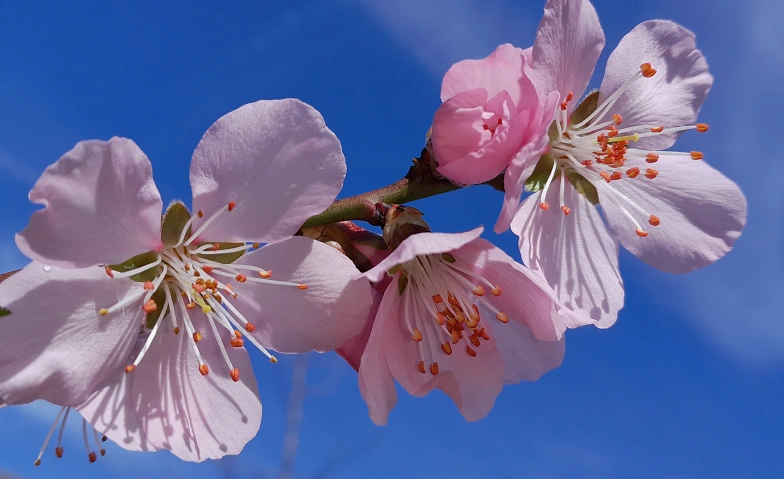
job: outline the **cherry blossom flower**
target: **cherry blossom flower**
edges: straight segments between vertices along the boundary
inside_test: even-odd
[[[515,262],[499,249],[480,237],[482,227],[465,233],[451,234],[422,232],[409,236],[384,260],[364,275],[374,283],[392,275],[392,280],[384,293],[359,366],[360,391],[368,406],[371,419],[378,425],[386,424],[389,413],[396,403],[395,379],[412,395],[423,396],[436,387],[448,394],[468,421],[476,421],[487,415],[504,384],[537,379],[546,372],[560,365],[563,358],[565,323],[557,310],[553,292],[540,277]]]
[[[604,35],[593,7],[588,0],[548,0],[531,54],[531,62],[523,67],[542,99],[556,91],[559,97],[548,127],[540,130],[538,136],[548,144],[548,154],[531,156],[518,162],[526,165],[517,179],[518,191],[509,191],[495,231],[504,231],[511,221],[521,185],[538,192],[524,200],[510,225],[519,238],[523,263],[544,274],[565,305],[579,313],[571,327],[592,323],[604,328],[613,324],[623,303],[623,288],[618,266],[618,243],[647,263],[665,272],[684,273],[709,265],[727,253],[741,233],[746,219],[746,201],[738,186],[703,161],[703,153],[667,151],[683,131],[707,132],[708,126],[695,120],[713,81],[702,53],[696,49],[694,34],[673,22],[658,20],[641,23],[625,36],[609,58],[600,90],[587,96],[579,107],[574,106],[587,87],[604,44]],[[601,206],[602,216],[594,206]]]
[[[197,461],[237,453],[258,430],[262,409],[245,345],[248,341],[276,362],[269,349],[287,353],[334,350],[361,330],[371,299],[367,282],[351,279],[358,272],[350,260],[329,246],[293,235],[308,217],[325,209],[339,192],[346,173],[339,142],[315,109],[295,99],[251,103],[219,119],[205,134],[194,153],[191,168],[194,216],[180,203],[171,204],[161,222],[162,201],[153,181],[150,161],[131,140],[83,141],[45,171],[30,193],[30,200],[45,207],[32,215],[29,226],[17,236],[17,245],[34,262],[0,284],[0,296],[13,313],[4,319],[0,347],[0,396],[11,405],[42,399],[64,406],[83,406],[97,418],[101,409],[94,404],[120,401],[127,410],[123,417],[132,422],[132,410],[152,448],[168,449],[184,459]],[[140,337],[144,340],[133,360],[128,359]],[[94,396],[104,390],[101,401]]]

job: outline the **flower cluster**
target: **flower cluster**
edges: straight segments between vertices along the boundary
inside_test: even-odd
[[[15,242],[32,263],[0,282],[0,407],[42,399],[61,406],[36,463],[60,424],[55,455],[63,456],[62,431],[73,408],[83,415],[83,434],[90,462],[99,457],[89,445],[110,439],[128,450],[168,450],[184,460],[201,461],[239,453],[261,426],[261,404],[247,344],[277,363],[277,354],[336,351],[358,372],[359,388],[373,422],[386,425],[397,398],[395,382],[417,397],[441,388],[469,422],[486,417],[505,385],[537,379],[563,362],[567,329],[590,324],[603,328],[613,325],[625,299],[618,263],[619,244],[656,269],[681,274],[707,265],[727,254],[746,223],[746,200],[736,185],[704,162],[702,153],[669,151],[682,132],[709,130],[696,116],[714,80],[691,32],[669,21],[647,21],[633,29],[610,55],[600,88],[585,95],[605,39],[589,0],[548,0],[533,47],[524,50],[505,43],[485,59],[459,61],[445,75],[427,147],[407,176],[395,185],[335,202],[347,172],[340,143],[314,108],[294,99],[253,102],[225,115],[209,128],[193,153],[190,175],[193,196],[190,206],[175,200],[164,210],[148,158],[131,139],[82,141],[43,172],[28,198],[40,206]],[[494,232],[512,231],[519,237],[520,263],[482,237],[483,227],[460,233],[433,233],[419,210],[399,203],[499,179],[505,193]],[[355,225],[357,219],[382,228],[382,236]]]

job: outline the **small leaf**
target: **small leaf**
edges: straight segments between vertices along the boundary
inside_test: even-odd
[[[0,307],[0,317],[2,317],[10,315],[11,313],[12,312],[7,309],[2,307]]]
[[[540,159],[525,184],[525,190],[532,192],[537,192],[544,188],[545,185],[553,168],[554,160],[550,154],[545,154]],[[554,175],[553,180],[560,175],[560,167]]]
[[[152,296],[151,299],[155,302],[157,306],[156,310],[147,314],[145,320],[147,329],[152,329],[158,321],[165,302],[165,293],[163,287],[159,287]],[[169,312],[168,310],[166,316],[168,316]]]
[[[145,253],[139,254],[120,264],[114,265],[108,265],[112,270],[120,272],[126,272],[157,261],[159,257],[158,253],[151,251]],[[130,277],[133,281],[142,282],[152,281],[156,278],[159,271],[159,267],[155,267]]]
[[[191,215],[186,206],[181,201],[175,201],[170,204],[165,213],[162,224],[161,239],[164,245],[168,246],[172,246],[178,243],[182,232],[186,224],[190,219]],[[188,238],[192,231],[190,226],[185,237]]]
[[[595,205],[599,204],[599,200],[598,193],[595,186],[575,171],[569,171],[566,176],[568,180],[574,187],[576,191],[587,199],[593,204]]]
[[[583,121],[596,110],[598,106],[599,94],[599,90],[594,90],[585,97],[573,111],[570,118],[570,124],[575,125],[580,123]]]
[[[451,254],[447,253],[443,253],[442,256],[442,258],[446,261],[450,263],[455,263],[456,259]]]
[[[405,289],[408,284],[408,276],[404,273],[403,273],[399,276],[398,281],[398,287],[399,293],[401,296]]]
[[[207,254],[203,255],[204,258],[213,261],[223,264],[231,264],[241,257],[245,253],[244,249],[243,251],[221,254]],[[240,247],[245,245],[245,243],[211,242],[207,244],[219,245],[217,251]]]

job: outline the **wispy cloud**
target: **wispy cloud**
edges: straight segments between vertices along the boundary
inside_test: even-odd
[[[16,181],[32,185],[38,177],[40,173],[38,169],[30,167],[28,164],[14,157],[3,149],[0,149],[0,173],[2,173],[5,178],[10,178]]]

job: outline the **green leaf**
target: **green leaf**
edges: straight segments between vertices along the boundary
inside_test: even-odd
[[[165,302],[165,293],[162,285],[154,293],[151,298],[155,302],[157,306],[156,310],[152,312],[147,314],[145,320],[147,329],[152,329],[158,321]],[[167,317],[170,311],[167,311]]]
[[[11,313],[12,312],[7,309],[2,307],[0,307],[0,317],[2,317],[10,315]]]
[[[203,255],[204,258],[213,261],[223,264],[231,264],[242,256],[246,251],[240,251],[238,252],[219,254],[207,254]],[[221,250],[236,248],[245,245],[245,243],[215,242],[210,242],[206,244],[218,245],[218,251]]]
[[[398,281],[398,286],[399,294],[402,295],[407,285],[409,280],[407,275],[404,273],[399,276]]]
[[[186,224],[190,219],[191,215],[186,206],[181,201],[175,201],[170,204],[165,213],[162,224],[161,239],[164,245],[168,246],[172,246],[178,243],[182,232]],[[185,238],[190,237],[191,231],[191,227],[189,227]]]
[[[578,173],[572,170],[567,173],[567,179],[572,184],[576,191],[589,200],[592,204],[597,205],[599,202],[598,194],[595,186]]]
[[[530,177],[526,180],[525,187],[526,190],[532,192],[540,191],[545,185],[553,168],[554,160],[552,156],[549,153],[542,156],[535,167]],[[557,169],[553,179],[557,178],[560,174],[560,168]]]
[[[598,106],[599,94],[599,90],[594,90],[585,97],[581,102],[573,111],[570,117],[570,124],[575,125],[580,123],[584,120],[596,110]]]
[[[158,253],[151,251],[145,253],[139,254],[120,264],[114,265],[108,265],[112,270],[120,272],[126,272],[157,261],[159,257]],[[130,277],[133,281],[142,282],[152,281],[156,278],[159,271],[159,267],[155,267]]]

